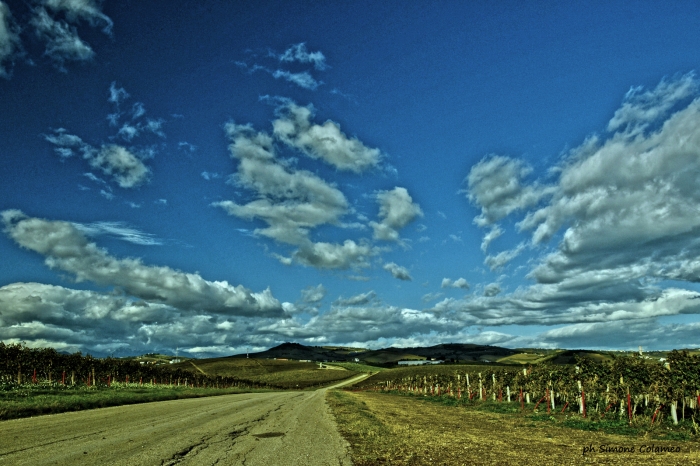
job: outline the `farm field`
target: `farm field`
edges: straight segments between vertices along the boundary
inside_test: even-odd
[[[510,367],[501,365],[498,366],[485,364],[437,364],[435,365],[413,366],[408,366],[386,369],[375,374],[371,377],[358,384],[358,388],[367,388],[405,378],[410,377],[418,378],[427,377],[453,377],[456,373],[475,372],[482,372],[489,375],[492,371],[501,370]],[[513,371],[519,368],[512,367]]]
[[[172,365],[174,369],[195,370],[210,377],[230,377],[261,385],[268,385],[274,388],[287,389],[295,389],[316,388],[355,376],[359,372],[338,367],[337,370],[320,369],[318,363],[270,359],[244,358],[235,358],[226,357],[218,358],[192,360]]]
[[[664,435],[663,428],[642,436],[633,436],[568,428],[561,422],[551,420],[546,416],[529,414],[517,415],[450,406],[427,401],[421,397],[402,396],[372,392],[352,392],[335,390],[328,392],[327,398],[342,435],[350,443],[353,462],[357,466],[381,464],[394,465],[491,465],[633,464],[683,465],[700,463],[700,455],[697,442],[660,440],[656,435]],[[662,446],[675,451],[662,453],[653,450]],[[591,449],[584,454],[585,447]]]

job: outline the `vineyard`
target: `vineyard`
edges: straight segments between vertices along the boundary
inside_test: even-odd
[[[652,424],[667,415],[675,425],[681,419],[697,414],[700,401],[700,356],[690,355],[686,352],[672,351],[664,363],[638,356],[615,357],[611,362],[597,362],[578,357],[576,365],[566,366],[543,364],[520,368],[512,367],[456,366],[405,368],[378,373],[358,385],[355,389],[382,391],[394,391],[411,395],[450,397],[466,402],[495,402],[518,403],[521,409],[545,410],[548,414],[552,412],[577,412],[583,417],[594,415],[597,419],[618,418],[631,421],[641,416],[648,416]]]
[[[0,390],[10,390],[29,385],[39,385],[56,388],[69,387],[151,387],[165,385],[179,387],[204,388],[287,388],[266,382],[249,380],[233,376],[209,375],[193,370],[165,365],[141,364],[137,359],[97,358],[79,353],[69,354],[62,354],[51,348],[34,349],[18,344],[5,344],[0,341]]]

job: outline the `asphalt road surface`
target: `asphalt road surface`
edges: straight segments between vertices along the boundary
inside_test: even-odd
[[[314,391],[240,394],[149,403],[35,417],[0,422],[0,465],[79,465],[221,465],[271,466],[300,465],[351,465],[347,444],[339,434],[325,402],[325,388]],[[344,383],[360,380],[362,376]]]

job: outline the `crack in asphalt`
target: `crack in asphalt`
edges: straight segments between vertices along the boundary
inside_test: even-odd
[[[249,435],[251,428],[268,418],[272,413],[281,409],[281,404],[276,407],[266,412],[257,418],[251,420],[237,426],[239,428],[225,434],[223,438],[215,439],[216,435],[204,437],[198,442],[179,451],[169,458],[161,461],[161,466],[172,466],[193,458],[206,449],[213,445],[224,443],[229,443],[222,456],[211,465],[215,465],[232,451],[239,437]],[[262,436],[282,436],[286,434],[282,433],[274,433],[274,435],[264,434],[258,434]],[[249,451],[243,454],[242,464],[245,466],[246,456]]]

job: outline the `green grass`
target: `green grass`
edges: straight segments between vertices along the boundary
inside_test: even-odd
[[[696,424],[691,420],[680,421],[677,426],[672,425],[669,420],[657,421],[652,425],[649,416],[642,415],[635,417],[631,424],[625,419],[601,419],[598,413],[592,411],[587,419],[571,413],[562,414],[557,410],[553,410],[551,414],[547,414],[545,405],[540,405],[538,412],[533,412],[534,404],[526,404],[522,411],[519,402],[501,402],[469,400],[465,397],[458,399],[456,397],[413,395],[397,391],[381,392],[393,396],[406,397],[445,406],[456,407],[477,411],[512,415],[530,421],[526,426],[533,427],[539,427],[544,423],[552,423],[560,426],[578,430],[630,436],[643,436],[648,435],[655,439],[662,440],[685,441],[695,439],[700,433]]]
[[[387,370],[387,368],[375,366],[352,362],[336,362],[332,363],[327,363],[327,365],[342,367],[348,370],[360,373],[373,373],[382,371]]]
[[[124,387],[100,388],[95,387],[63,388],[31,387],[24,386],[17,389],[0,391],[0,420],[4,420],[25,417],[114,406],[169,400],[223,395],[237,393],[243,393],[261,390],[170,387],[163,385],[154,387]]]

